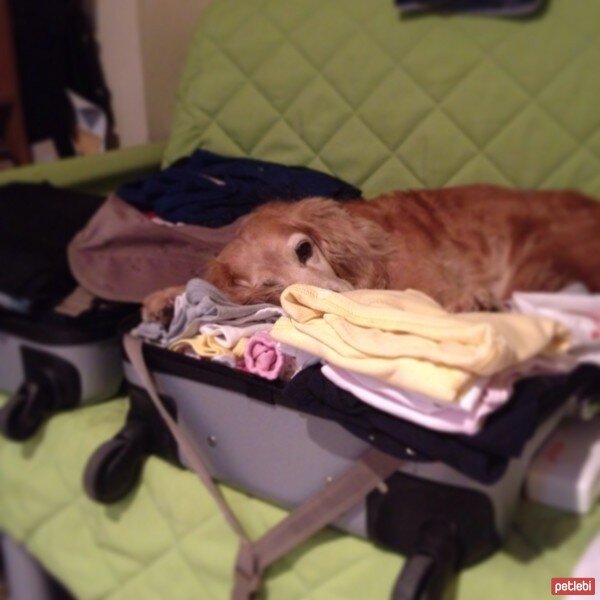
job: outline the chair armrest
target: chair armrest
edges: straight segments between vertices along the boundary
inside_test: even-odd
[[[0,185],[19,182],[35,182],[46,181],[58,187],[68,188],[91,192],[108,193],[121,183],[139,176],[159,169],[164,151],[165,142],[158,142],[82,157],[64,159],[49,163],[29,165],[0,172]]]

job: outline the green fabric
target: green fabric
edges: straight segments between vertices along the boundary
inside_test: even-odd
[[[32,182],[47,181],[56,186],[101,193],[108,193],[123,182],[158,169],[165,146],[165,142],[158,142],[129,148],[111,151],[91,156],[71,158],[49,163],[31,165],[4,171],[0,171],[0,185],[17,182]]]
[[[212,3],[195,36],[179,90],[173,131],[164,159],[168,163],[200,147],[226,154],[244,155],[291,164],[304,164],[331,172],[363,188],[367,196],[389,189],[485,182],[537,188],[575,187],[600,197],[600,2],[589,0],[552,0],[545,16],[523,22],[467,16],[400,19],[391,0],[296,0],[287,3],[280,0],[219,0]]]
[[[193,474],[156,459],[148,460],[140,487],[122,501],[109,507],[94,504],[82,494],[82,470],[89,454],[123,424],[127,403],[122,399],[81,409],[56,417],[32,440],[20,445],[0,440],[0,528],[23,542],[42,563],[71,589],[78,599],[149,600],[226,599],[231,585],[231,569],[236,543],[213,503]],[[524,501],[504,550],[485,562],[461,574],[458,598],[468,600],[518,598],[536,600],[550,595],[550,577],[569,575],[575,562],[600,527],[600,506],[583,519]],[[265,596],[276,599],[348,600],[387,599],[403,559],[376,548],[368,542],[327,530],[283,560],[269,572]],[[226,496],[253,538],[284,516],[284,511],[225,487]]]

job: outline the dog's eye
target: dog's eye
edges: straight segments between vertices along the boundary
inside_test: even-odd
[[[310,259],[313,253],[313,249],[311,243],[307,241],[304,241],[296,246],[295,251],[299,261],[304,265]]]

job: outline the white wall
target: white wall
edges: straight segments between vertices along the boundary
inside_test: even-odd
[[[90,0],[90,8],[96,27],[96,34],[100,49],[101,60],[108,86],[111,91],[117,131],[122,147],[129,146],[166,138],[170,130],[176,90],[196,21],[210,0]]]
[[[192,38],[198,18],[210,0],[138,0],[138,8],[139,12],[148,125],[150,138],[154,140],[165,139],[170,131],[176,91],[187,55],[188,47]]]
[[[150,137],[148,125],[143,68],[143,62],[138,10],[138,0],[96,0],[94,7],[94,16],[97,40],[100,46],[100,56],[108,87],[111,92],[117,132],[122,147],[145,143]]]

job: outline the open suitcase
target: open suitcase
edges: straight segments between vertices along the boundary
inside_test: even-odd
[[[375,438],[359,439],[335,422],[288,407],[280,384],[218,364],[202,361],[144,343],[143,358],[166,410],[188,433],[213,478],[286,508],[297,507],[343,476],[365,452],[379,441]],[[402,461],[382,486],[375,487],[357,505],[335,520],[334,526],[410,557],[396,582],[395,598],[441,598],[451,596],[456,572],[484,559],[498,549],[509,528],[529,464],[536,451],[564,416],[571,412],[578,397],[591,391],[577,387],[581,382],[571,376],[568,386],[558,386],[551,392],[572,397],[544,419],[518,459],[512,460],[502,477],[491,485],[480,483],[442,463]],[[131,410],[124,428],[95,452],[86,469],[85,484],[88,495],[104,503],[121,498],[135,484],[146,454],[157,454],[177,464],[189,466],[189,455],[169,432],[148,394],[148,381],[128,356],[127,351],[123,369],[130,389]],[[129,331],[132,321],[125,321],[123,331]]]
[[[0,389],[13,395],[0,411],[0,432],[12,440],[22,440],[31,437],[51,414],[83,404],[105,400],[115,395],[123,380],[116,329],[120,320],[133,309],[131,305],[93,300],[79,289],[68,268],[66,252],[68,242],[102,204],[103,198],[82,193],[58,189],[45,184],[17,184],[0,189],[4,214],[1,228],[0,256],[10,268],[3,271],[0,289],[2,296],[0,312]]]

